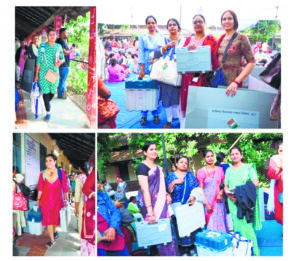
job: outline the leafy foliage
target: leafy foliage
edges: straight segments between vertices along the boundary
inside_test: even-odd
[[[249,37],[255,41],[259,41],[263,42],[268,41],[274,37],[277,36],[280,31],[281,27],[280,22],[277,20],[261,20],[252,28],[248,29],[243,32],[248,35],[249,35]]]
[[[165,146],[166,150],[166,157],[169,164],[172,164],[171,158],[176,159],[179,155],[183,155],[187,156],[191,159],[190,163],[190,167],[193,171],[195,173],[194,163],[192,157],[198,154],[205,148],[213,150],[215,154],[222,152],[226,153],[236,140],[240,137],[241,133],[164,133]],[[107,173],[107,168],[110,163],[110,154],[112,150],[120,147],[120,138],[126,136],[129,149],[133,156],[133,167],[136,167],[144,159],[136,155],[136,152],[142,148],[147,141],[152,141],[157,144],[158,152],[158,158],[163,160],[162,134],[158,133],[132,133],[130,134],[98,134],[98,167],[103,178]],[[282,133],[246,133],[238,142],[237,144],[243,152],[243,157],[246,163],[254,163],[257,169],[260,181],[268,184],[268,179],[265,174],[267,166],[267,160],[276,153],[272,146],[273,142],[282,139]],[[227,159],[230,163],[230,156],[227,152]],[[157,164],[162,165],[163,161],[159,160]]]
[[[87,12],[86,17],[78,16],[76,20],[72,20],[68,23],[63,24],[66,29],[67,27],[68,35],[68,41],[69,45],[76,44],[76,49],[79,49],[80,57],[76,60],[86,61],[88,60],[89,44],[89,36],[90,16],[90,12]],[[67,78],[67,86],[70,86],[72,91],[78,94],[82,94],[86,92],[87,88],[87,74],[88,76],[87,70],[82,63],[71,61],[70,64],[70,70],[69,74]]]

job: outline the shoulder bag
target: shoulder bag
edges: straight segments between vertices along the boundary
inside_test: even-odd
[[[235,32],[227,45],[222,58],[221,64],[219,68],[215,70],[212,76],[210,85],[213,87],[223,86],[227,86],[227,84],[224,76],[222,70],[223,64],[224,64],[227,57],[227,53],[229,48],[234,40],[238,34],[239,33]]]

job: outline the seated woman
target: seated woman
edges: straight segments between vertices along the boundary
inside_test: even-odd
[[[181,156],[176,164],[176,170],[168,175],[166,182],[167,188],[172,198],[172,205],[174,209],[176,206],[188,203],[194,204],[196,199],[194,194],[191,192],[196,188],[200,189],[195,177],[192,172],[187,171],[189,163],[189,159],[185,156]],[[200,229],[193,232],[190,236],[186,237],[180,238],[176,221],[174,223],[177,239],[179,251],[181,252],[181,255],[192,254],[191,251],[194,247],[195,235]]]
[[[106,193],[99,191],[97,193],[97,220],[98,240],[97,250],[98,256],[129,256],[129,254],[125,242],[123,234],[120,227],[121,221],[121,213],[119,209],[115,205]]]
[[[108,82],[120,82],[125,80],[125,72],[123,67],[116,62],[118,61],[114,58],[110,59],[110,64],[107,68],[109,76],[108,78]]]
[[[140,221],[143,220],[143,217],[139,208],[137,204],[137,201],[135,196],[131,196],[129,199],[129,203],[128,204],[127,209],[132,213],[136,220]]]

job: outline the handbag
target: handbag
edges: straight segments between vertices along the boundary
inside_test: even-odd
[[[25,198],[28,198],[31,193],[31,191],[29,187],[22,183],[18,183],[17,181],[13,180],[19,188],[20,189],[22,193]]]
[[[52,84],[55,84],[59,76],[57,73],[52,70],[53,69],[48,68],[46,75],[43,77]],[[49,67],[45,53],[45,50],[43,53],[46,63],[47,67]]]
[[[14,193],[13,198],[13,210],[27,211],[28,209],[27,205],[27,201],[24,196],[22,192],[21,191],[17,193]]]
[[[272,60],[267,66],[265,70],[259,74],[261,80],[269,85],[274,88],[278,90],[280,86],[281,82],[281,54],[279,53],[277,53]]]
[[[224,64],[227,57],[227,53],[229,48],[234,40],[238,34],[239,33],[235,32],[230,40],[227,45],[224,52],[221,63],[220,67],[214,71],[211,80],[211,84],[209,84],[213,87],[223,86],[227,86],[227,84],[222,71],[223,64]]]
[[[175,45],[174,47],[167,50],[163,56],[153,63],[151,72],[150,73],[150,77],[152,80],[156,80],[165,84],[167,84],[173,86],[181,86],[182,79],[182,75],[181,74],[177,72],[177,66],[175,54],[175,47],[176,49]]]

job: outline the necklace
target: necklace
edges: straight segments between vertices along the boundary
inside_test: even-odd
[[[212,169],[211,167],[211,171],[207,170],[210,169],[206,166],[205,165],[206,171],[207,173],[211,173],[215,171],[215,167],[214,165]]]

